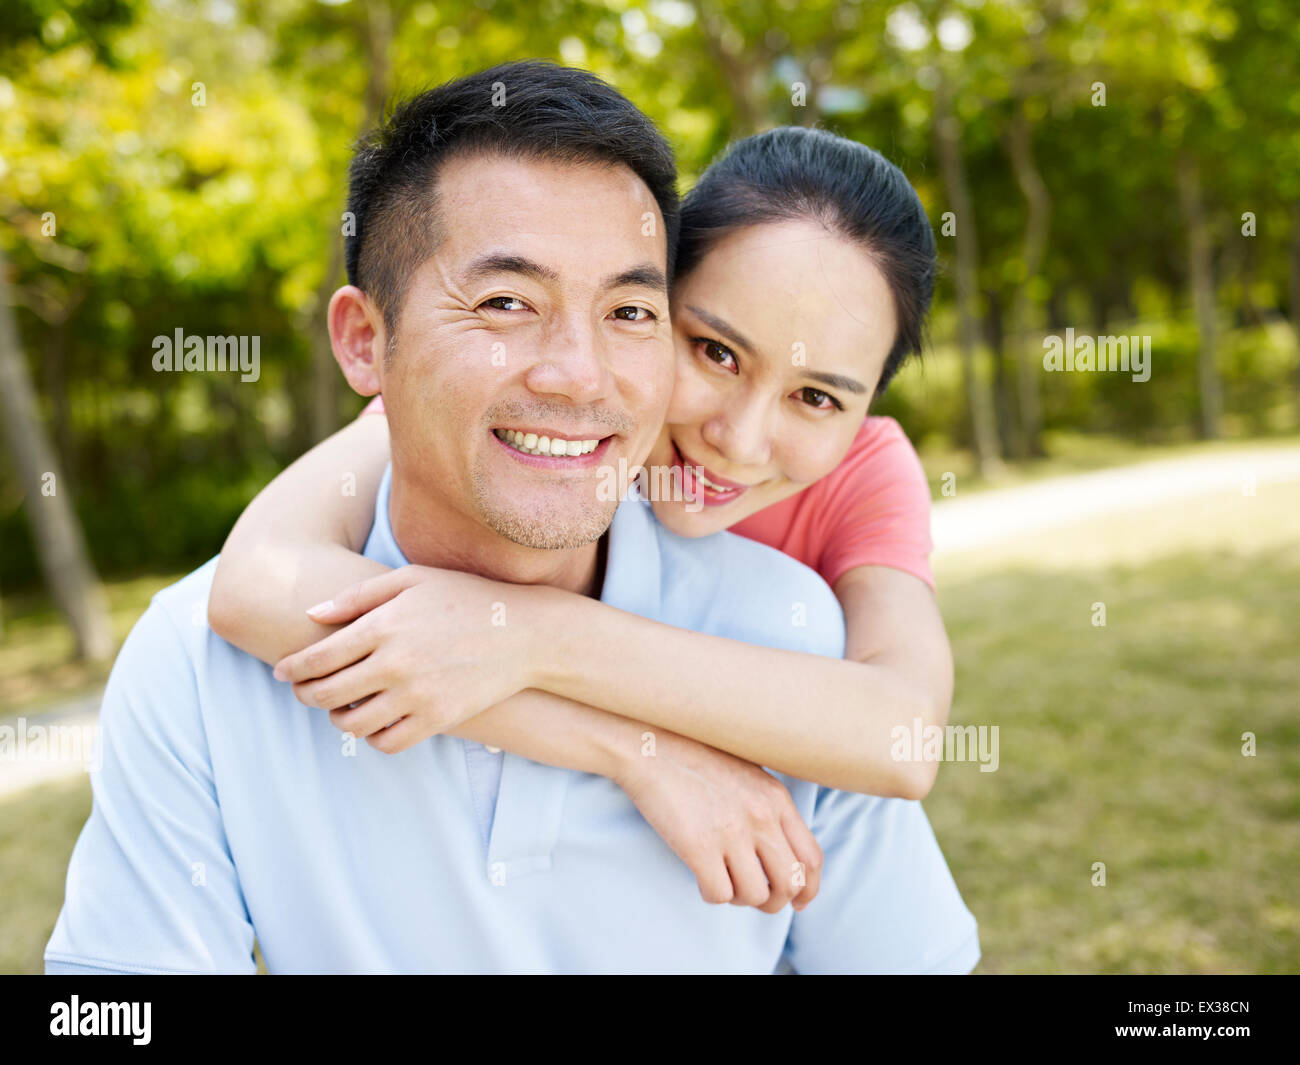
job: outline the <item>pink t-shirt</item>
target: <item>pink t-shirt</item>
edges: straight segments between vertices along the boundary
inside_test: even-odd
[[[930,489],[919,457],[899,424],[893,418],[870,416],[865,419],[845,457],[831,473],[798,494],[762,510],[731,526],[729,530],[773,547],[816,570],[831,587],[845,572],[857,566],[882,565],[913,574],[934,590],[935,584],[928,558],[933,548],[930,533]]]
[[[798,494],[762,510],[730,527],[730,531],[777,549],[816,570],[830,586],[855,566],[883,565],[915,575],[934,590],[935,584],[928,558],[933,548],[930,532],[930,491],[921,461],[901,427],[893,418],[869,416],[864,420],[846,456],[831,473]],[[382,397],[376,396],[361,413],[384,413]]]

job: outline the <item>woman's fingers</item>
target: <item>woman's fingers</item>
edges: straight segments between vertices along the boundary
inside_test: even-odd
[[[709,850],[707,858],[695,863],[687,862],[696,876],[701,897],[707,903],[717,905],[730,902],[734,894],[734,888],[725,862],[719,853]]]
[[[363,659],[374,651],[377,643],[376,635],[368,625],[351,625],[331,634],[302,650],[280,660],[275,667],[274,674],[277,680],[288,681],[296,684],[328,676]],[[344,703],[337,702],[329,705],[338,706]]]
[[[343,624],[351,621],[389,600],[422,578],[418,572],[419,567],[405,566],[346,587],[329,600],[309,608],[306,612],[314,620],[322,624]]]
[[[804,883],[793,899],[793,905],[796,911],[802,910],[813,900],[819,891],[823,859],[823,852],[815,836],[796,810],[789,810],[781,817],[781,825],[799,868],[791,871],[790,875],[800,877]]]
[[[798,863],[789,844],[783,834],[776,839],[758,841],[757,855],[761,862],[770,891],[768,900],[758,907],[763,913],[776,914],[794,899],[798,889],[795,885],[797,880]]]
[[[725,859],[734,890],[734,895],[730,901],[732,905],[762,907],[770,897],[770,888],[768,878],[753,846],[742,846],[736,850],[727,852]]]
[[[369,745],[386,754],[395,754],[406,750],[427,737],[414,717],[407,716],[372,733],[365,738]]]
[[[371,661],[369,658],[322,678],[315,678],[293,684],[294,696],[305,705],[327,710],[352,706],[384,690],[386,686],[378,675]]]
[[[341,732],[349,733],[355,737],[368,739],[396,722],[397,711],[385,705],[386,701],[382,696],[375,696],[355,706],[343,706],[329,711],[330,722]]]

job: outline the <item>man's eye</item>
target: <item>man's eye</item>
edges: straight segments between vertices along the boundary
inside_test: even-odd
[[[503,297],[493,297],[483,302],[480,306],[488,306],[498,310],[507,311],[513,311],[522,309],[526,309],[526,305],[519,298],[501,296]],[[508,304],[514,306],[504,306]]]
[[[804,387],[799,394],[804,402],[818,409],[843,409],[842,405],[833,397],[821,390],[810,387]]]
[[[657,316],[653,312],[646,308],[634,305],[628,305],[617,308],[613,313],[615,317],[625,321],[641,322],[655,320]]]
[[[699,345],[705,357],[729,370],[734,373],[739,370],[733,353],[720,343],[706,338],[694,338],[694,342]]]

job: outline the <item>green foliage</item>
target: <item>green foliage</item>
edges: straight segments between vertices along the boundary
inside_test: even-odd
[[[1043,331],[1117,332],[1106,318],[1156,337],[1152,382],[1138,386],[1115,375],[1043,375],[1044,428],[1122,433],[1137,441],[1180,438],[1197,423],[1196,338],[1186,291],[1186,233],[1175,190],[1180,158],[1199,161],[1220,286],[1225,427],[1257,433],[1295,425],[1295,344],[1278,314],[1300,315],[1289,303],[1292,234],[1300,195],[1300,25],[1288,0],[1185,0],[1159,6],[1119,0],[1096,3],[862,4],[839,0],[646,0],[367,0],[241,0],[209,5],[148,4],[132,0],[10,0],[0,27],[0,238],[11,266],[23,344],[94,555],[101,568],[192,564],[218,548],[237,508],[270,473],[310,444],[311,339],[333,279],[349,149],[381,98],[396,97],[473,69],[531,54],[590,68],[636,99],[672,139],[686,188],[730,139],[779,123],[820,124],[881,149],[910,175],[938,230],[947,206],[932,143],[937,85],[953,93],[976,218],[960,220],[979,236],[982,316],[1029,294],[1024,336],[1003,338],[1008,367],[1019,346],[1037,359]],[[968,442],[968,416],[953,354],[950,274],[939,283],[928,364],[906,370],[877,408],[898,417],[913,438]],[[153,337],[185,333],[261,337],[261,378],[250,384],[211,374],[163,378],[151,368]],[[1024,263],[1025,198],[1007,158],[1007,131],[1018,106],[1030,124],[1033,154],[1051,200],[1050,237],[1038,277]],[[31,582],[35,570],[13,478],[0,463],[0,587]],[[1256,215],[1257,236],[1240,233],[1245,211]],[[950,261],[953,239],[939,235],[941,256]],[[359,405],[345,396],[340,420]]]

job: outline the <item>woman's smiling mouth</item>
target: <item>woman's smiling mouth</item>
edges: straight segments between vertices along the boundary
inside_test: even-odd
[[[750,486],[727,480],[709,472],[707,468],[684,456],[673,441],[673,462],[675,475],[681,478],[684,496],[688,500],[699,499],[707,506],[719,506],[727,504],[739,498]]]

